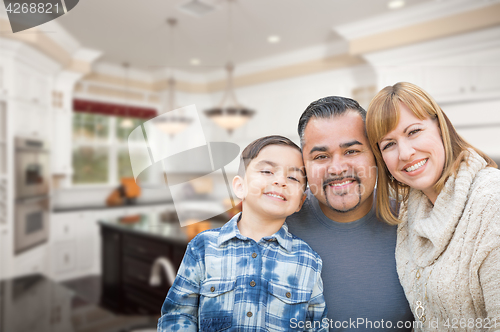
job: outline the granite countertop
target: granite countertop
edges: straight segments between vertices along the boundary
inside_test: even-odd
[[[119,209],[128,208],[143,207],[163,205],[172,205],[173,201],[170,200],[166,201],[158,201],[146,202],[128,205],[113,206],[99,205],[80,206],[62,207],[54,207],[51,211],[55,213],[74,212],[82,211],[97,210]]]
[[[121,222],[119,218],[100,219],[98,222],[101,226],[114,228],[126,232],[156,237],[164,240],[168,240],[186,244],[189,240],[185,231],[185,227],[181,227],[178,221],[162,221],[160,213],[152,213],[150,214],[141,214],[139,222],[127,223]]]

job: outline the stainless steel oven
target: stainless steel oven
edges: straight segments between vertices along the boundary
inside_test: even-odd
[[[15,223],[15,229],[14,248],[16,254],[44,242],[48,239],[49,231],[49,200],[48,196],[37,196],[39,197],[28,198],[16,201],[15,214],[16,214]]]
[[[44,141],[34,139],[22,138],[15,138],[16,187],[14,240],[14,249],[16,254],[46,241],[49,235],[49,153]]]
[[[44,141],[24,138],[15,138],[15,145],[16,173],[16,198],[22,198],[40,195],[47,195],[49,191],[49,154],[46,148]]]

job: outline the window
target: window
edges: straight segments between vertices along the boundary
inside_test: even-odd
[[[124,177],[133,177],[129,154],[128,141],[129,134],[137,127],[143,124],[148,119],[140,118],[129,118],[133,125],[125,129],[121,125],[126,117],[80,112],[75,112],[73,118],[73,170],[74,168],[73,181],[73,185],[96,184],[109,184],[114,185],[118,184],[120,179]],[[141,182],[149,182],[149,173],[139,175]]]

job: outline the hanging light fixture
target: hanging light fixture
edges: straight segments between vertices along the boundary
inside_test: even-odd
[[[158,129],[172,137],[186,128],[193,120],[184,115],[182,108],[180,109],[176,106],[175,97],[175,88],[176,82],[173,76],[173,72],[172,68],[175,51],[174,44],[174,29],[177,24],[177,20],[174,18],[167,18],[167,23],[170,27],[171,34],[170,43],[170,51],[172,55],[170,63],[170,70],[168,82],[168,87],[167,100],[164,104],[164,109],[163,114],[155,118],[154,122]]]
[[[244,124],[254,115],[255,111],[247,108],[238,103],[234,92],[233,77],[234,66],[230,60],[226,65],[227,77],[227,82],[225,91],[221,101],[216,107],[204,111],[204,114],[221,127],[227,130],[229,134]],[[232,26],[231,3],[234,0],[228,0],[228,44],[229,58],[232,58]]]
[[[121,128],[128,129],[132,128],[134,125],[133,121],[128,117],[129,113],[129,81],[128,74],[129,64],[127,63],[123,63],[122,66],[124,67],[125,75],[126,95],[126,117],[121,121],[120,126]]]

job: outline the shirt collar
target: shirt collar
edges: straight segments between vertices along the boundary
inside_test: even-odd
[[[218,238],[217,245],[220,246],[227,241],[235,237],[242,240],[247,240],[248,238],[242,235],[237,227],[237,223],[241,217],[241,211],[240,213],[231,218],[232,219],[222,227]],[[293,237],[288,231],[288,227],[285,222],[283,225],[277,232],[270,236],[263,237],[262,239],[266,241],[276,240],[279,245],[289,252],[292,251],[293,243]]]
[[[241,235],[237,226],[237,223],[241,217],[241,212],[234,216],[221,228],[217,242],[217,246],[220,246],[227,241],[235,237],[241,239],[247,239],[247,238]]]

